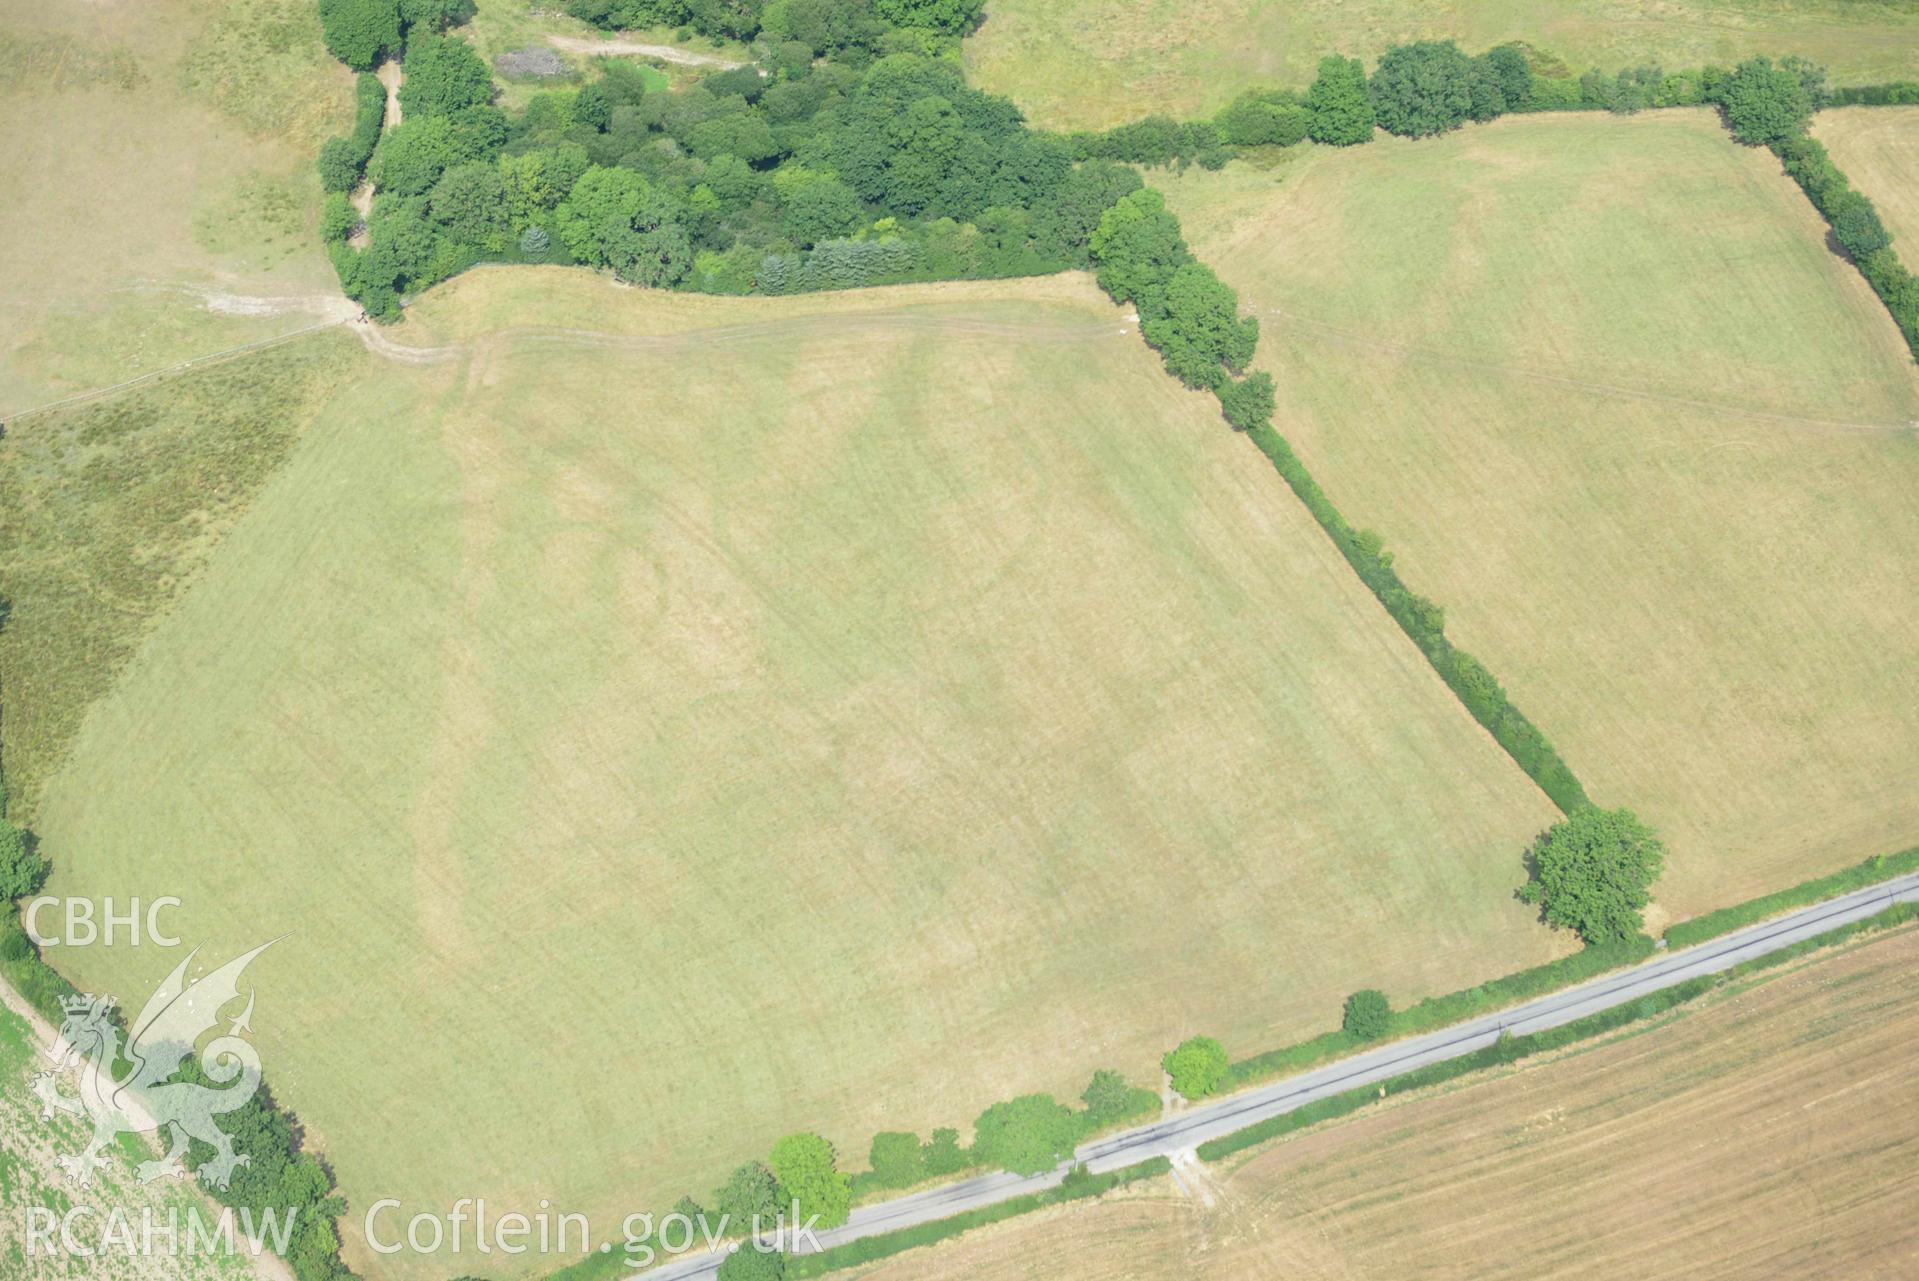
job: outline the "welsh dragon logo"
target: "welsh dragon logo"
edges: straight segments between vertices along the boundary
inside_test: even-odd
[[[43,1102],[42,1120],[52,1120],[56,1110],[90,1118],[94,1131],[83,1151],[60,1159],[71,1183],[90,1187],[93,1171],[107,1165],[102,1152],[119,1133],[171,1133],[169,1150],[160,1159],[141,1163],[135,1171],[141,1183],[188,1174],[182,1159],[194,1138],[216,1149],[214,1158],[200,1165],[198,1175],[209,1187],[228,1189],[235,1168],[249,1163],[213,1119],[246,1104],[262,1080],[258,1053],[241,1035],[249,1030],[255,1000],[249,991],[245,1009],[199,1053],[198,1072],[216,1086],[174,1080],[200,1039],[217,1026],[221,1009],[238,998],[240,974],[271,942],[238,957],[189,985],[185,978],[196,951],[174,969],[132,1023],[123,1054],[113,997],[82,996],[63,999],[65,1017],[58,1042],[45,1052],[57,1067],[34,1078],[33,1091]],[[61,1094],[55,1072],[79,1061],[79,1095]],[[116,1076],[122,1062],[132,1066]]]

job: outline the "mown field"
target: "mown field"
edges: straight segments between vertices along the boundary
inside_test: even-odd
[[[1602,804],[1633,806],[1665,832],[1673,854],[1655,895],[1664,914],[1682,918],[1912,843],[1919,830],[1908,762],[1919,747],[1919,582],[1910,571],[1919,549],[1919,386],[1896,329],[1858,274],[1827,249],[1824,225],[1767,153],[1734,146],[1702,110],[1625,118],[1510,119],[1434,141],[1311,151],[1270,173],[1243,166],[1160,180],[1196,245],[1263,320],[1259,359],[1279,384],[1277,423],[1351,521],[1380,530],[1407,584],[1448,608],[1449,634],[1488,663]]]
[[[384,1195],[443,1207],[462,1194],[620,1214],[705,1190],[784,1131],[818,1127],[858,1162],[875,1130],[967,1124],[986,1103],[1035,1088],[1074,1094],[1101,1064],[1152,1081],[1159,1052],[1202,1028],[1250,1050],[1331,1026],[1346,991],[1374,983],[1405,999],[1535,963],[1564,947],[1513,900],[1523,845],[1554,813],[1441,686],[1258,457],[1221,427],[1209,398],[1182,390],[1084,277],[757,301],[676,298],[619,289],[580,273],[522,268],[475,272],[431,294],[393,338],[425,350],[356,381],[318,419],[85,727],[38,809],[57,893],[173,895],[212,956],[291,931],[260,963],[258,1031],[273,1088],[317,1135],[356,1205]],[[151,949],[86,950],[59,958],[79,984],[139,990],[168,960]]]
[[[26,0],[0,0],[0,246],[0,416],[196,356],[301,327],[336,313],[342,300],[315,231],[320,193],[311,163],[322,138],[350,123],[350,76],[324,52],[312,0],[179,0],[45,5]]]
[[[1320,58],[1333,51],[1364,58],[1369,66],[1388,45],[1418,39],[1455,39],[1471,53],[1516,38],[1559,58],[1576,73],[1597,66],[1609,72],[1650,62],[1674,69],[1713,62],[1728,65],[1750,55],[1799,53],[1827,64],[1839,84],[1906,78],[1919,57],[1919,10],[1898,0],[1427,0],[988,0],[985,23],[965,46],[969,69],[981,87],[1013,97],[1037,123],[1054,128],[1103,128],[1158,111],[1185,117],[1211,113],[1247,87],[1305,88]]]
[[[1849,949],[1625,1038],[1513,1071],[1489,1073],[1270,1145],[1239,1164],[1182,1171],[1186,1192],[1161,1179],[1120,1200],[1033,1215],[862,1271],[867,1281],[1021,1281],[1066,1275],[1220,1279],[1653,1277],[1736,1278],[1817,1275],[1894,1281],[1919,1268],[1919,1225],[1909,1211],[1919,1183],[1919,1095],[1913,1088],[1908,1047],[1919,1030],[1919,1002],[1909,978],[1919,959],[1919,934],[1910,931]]]
[[[1896,241],[1896,247],[1906,262],[1919,261],[1919,106],[1896,107],[1853,107],[1822,111],[1813,118],[1812,134],[1827,147],[1854,187],[1871,197]]]

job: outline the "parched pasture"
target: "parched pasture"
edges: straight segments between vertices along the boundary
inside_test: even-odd
[[[1039,1088],[1073,1096],[1100,1065],[1150,1082],[1163,1049],[1201,1029],[1249,1051],[1332,1026],[1346,992],[1373,984],[1405,1000],[1534,964],[1566,947],[1513,899],[1522,848],[1555,811],[1454,701],[1258,455],[1221,425],[1212,401],[1167,379],[1125,316],[1081,277],[731,302],[626,291],[577,271],[478,270],[431,294],[390,341],[415,348],[344,391],[316,421],[86,726],[39,808],[57,893],[180,896],[183,922],[214,957],[290,932],[259,964],[258,1034],[274,1090],[320,1138],[351,1202],[554,1204],[606,1218],[708,1191],[782,1132],[817,1127],[857,1166],[875,1130],[966,1126],[986,1103]],[[59,960],[81,985],[139,990],[171,959],[152,949],[72,950]]]
[[[861,1273],[872,1281],[1001,1281],[1051,1275],[1126,1276],[1147,1281],[1466,1277],[1500,1279],[1664,1275],[1728,1278],[1796,1272],[1866,1277],[1904,1276],[1919,1253],[1919,1229],[1908,1209],[1912,1166],[1919,1157],[1919,1112],[1909,1087],[1908,1045],[1919,1029],[1919,1003],[1908,977],[1919,958],[1919,937],[1910,930],[1824,958],[1610,1042],[1452,1083],[1266,1146],[1242,1161],[1181,1171],[1185,1189],[1164,1178],[1095,1204],[1070,1206],[982,1229],[930,1251],[913,1251]]]
[[[351,76],[323,50],[312,0],[142,0],[138,3],[40,3],[3,0],[0,11],[0,252],[0,417],[335,316],[342,299],[316,230],[320,192],[312,161],[322,139],[351,123]]]
[[[1447,607],[1449,635],[1487,662],[1603,805],[1631,805],[1664,831],[1673,855],[1655,894],[1664,913],[1683,918],[1910,844],[1919,833],[1909,762],[1919,747],[1919,583],[1910,570],[1919,549],[1919,389],[1898,332],[1857,272],[1827,249],[1825,226],[1766,151],[1736,147],[1706,111],[1624,117],[1513,118],[1420,144],[1383,140],[1343,152],[1310,149],[1273,173],[1242,166],[1160,180],[1205,261],[1214,263],[1264,325],[1259,361],[1279,382],[1277,425],[1353,523],[1381,531],[1407,584]]]
[[[1919,106],[1837,108],[1820,112],[1814,117],[1811,134],[1828,148],[1836,165],[1846,174],[1853,187],[1871,197],[1895,240],[1895,247],[1907,265],[1919,262]]]
[[[1362,57],[1370,68],[1387,46],[1419,39],[1454,39],[1473,54],[1505,41],[1520,39],[1563,61],[1574,74],[1652,63],[1673,70],[1713,63],[1729,66],[1749,56],[1799,53],[1829,66],[1838,84],[1908,79],[1919,60],[1919,12],[1897,0],[1444,0],[1181,0],[990,0],[983,27],[965,45],[969,74],[980,87],[1010,96],[1038,123],[1049,128],[1105,128],[1160,111],[1185,119],[1214,112],[1246,88],[1306,88],[1322,56],[1333,53]]]

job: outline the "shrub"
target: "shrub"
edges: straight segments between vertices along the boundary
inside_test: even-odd
[[[1576,930],[1589,946],[1624,941],[1641,930],[1641,911],[1649,901],[1649,888],[1662,871],[1665,851],[1660,839],[1628,809],[1603,810],[1587,805],[1555,825],[1539,839],[1532,854],[1535,876],[1520,892],[1524,901],[1543,904],[1545,919],[1554,926]]]
[[[347,240],[361,220],[358,212],[344,193],[335,192],[328,195],[323,204],[320,230],[324,239],[330,242]]]
[[[1223,415],[1235,430],[1244,431],[1270,423],[1275,409],[1274,383],[1270,375],[1262,371],[1257,371],[1242,379],[1229,382],[1219,389]]]
[[[1217,1092],[1226,1081],[1230,1062],[1222,1044],[1212,1037],[1196,1036],[1188,1039],[1162,1058],[1162,1066],[1169,1076],[1174,1089],[1188,1100],[1198,1100]]]
[[[1351,994],[1345,1002],[1342,1020],[1342,1030],[1355,1037],[1367,1041],[1377,1040],[1391,1031],[1392,1013],[1387,996],[1375,989],[1366,989]]]
[[[739,1246],[723,1258],[717,1272],[718,1281],[782,1281],[786,1274],[786,1257],[780,1250],[762,1250],[749,1242]]]
[[[982,1163],[996,1165],[1020,1175],[1031,1175],[1051,1170],[1069,1155],[1081,1132],[1080,1120],[1069,1109],[1046,1094],[1033,1094],[990,1106],[975,1122],[974,1156]]]
[[[925,1176],[925,1158],[920,1141],[916,1134],[900,1132],[883,1132],[874,1136],[869,1153],[869,1164],[875,1180],[885,1187],[904,1187],[918,1182]]]
[[[1306,97],[1305,104],[1310,114],[1309,135],[1315,142],[1342,146],[1366,142],[1371,139],[1375,121],[1374,108],[1360,61],[1335,55],[1321,59],[1317,76]]]
[[[950,1128],[936,1128],[922,1153],[922,1163],[925,1174],[929,1177],[940,1177],[956,1173],[966,1168],[971,1162],[969,1155],[959,1144],[957,1131]]]
[[[816,1134],[802,1133],[783,1137],[774,1144],[769,1155],[770,1168],[796,1211],[796,1219],[802,1222],[816,1213],[823,1228],[838,1227],[846,1222],[851,1204],[850,1179],[836,1169],[836,1154],[831,1144]]]

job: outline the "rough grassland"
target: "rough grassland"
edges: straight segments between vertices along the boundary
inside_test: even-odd
[[[396,339],[444,346],[443,364],[384,367],[317,422],[87,727],[41,810],[58,893],[177,894],[214,955],[295,930],[260,966],[259,1031],[274,1086],[321,1137],[349,1195],[444,1207],[461,1194],[607,1213],[669,1206],[792,1128],[817,1127],[856,1155],[876,1129],[964,1124],[992,1100],[1036,1088],[1073,1094],[1102,1063],[1149,1081],[1161,1050],[1201,1028],[1249,1050],[1325,1028],[1346,991],[1374,982],[1404,1000],[1540,961],[1562,946],[1512,900],[1522,844],[1553,817],[1549,805],[1466,717],[1261,461],[1223,428],[1209,398],[1180,389],[1084,277],[767,301],[678,298],[614,288],[580,272],[478,271],[429,296]],[[151,948],[63,955],[79,983],[138,990],[168,960]]]
[[[11,615],[0,633],[0,747],[14,820],[31,824],[42,786],[57,767],[91,704],[107,692],[154,622],[174,600],[364,353],[346,334],[329,331],[183,373],[127,392],[15,422],[0,445],[0,594],[12,603]]]
[[[1839,83],[1875,82],[1908,76],[1919,57],[1919,9],[1899,0],[1429,0],[988,0],[986,25],[965,46],[975,81],[1020,103],[1040,124],[1060,128],[1106,127],[1158,111],[1185,117],[1212,112],[1247,87],[1306,87],[1323,55],[1337,51],[1372,63],[1388,45],[1415,39],[1455,39],[1471,53],[1516,38],[1561,58],[1576,72],[1596,65],[1609,71],[1649,62],[1673,68],[1732,62],[1756,54],[1800,53],[1827,64]]]
[[[1899,254],[1910,265],[1919,261],[1919,106],[1896,107],[1855,107],[1823,111],[1814,117],[1813,135],[1829,148],[1836,164],[1845,172],[1855,188],[1867,194],[1877,206],[1887,227],[1893,232]]]
[[[82,4],[0,0],[0,218],[0,416],[179,361],[310,324],[341,301],[315,228],[321,194],[311,164],[321,139],[350,122],[350,77],[322,48],[313,0],[121,0]]]
[[[1163,181],[1205,260],[1216,264],[1265,324],[1260,358],[1280,384],[1278,425],[1352,521],[1379,529],[1409,585],[1446,605],[1454,639],[1488,663],[1603,805],[1631,804],[1666,832],[1674,856],[1655,894],[1672,917],[1684,917],[1818,875],[1919,839],[1910,763],[1919,747],[1919,504],[1919,393],[1899,335],[1859,275],[1825,248],[1825,227],[1767,153],[1733,146],[1706,112],[1509,120],[1430,142],[1312,151],[1274,176],[1242,167]]]
[[[1182,1171],[1193,1197],[1162,1181],[1126,1198],[1005,1224],[862,1272],[866,1281],[1009,1281],[1067,1275],[1171,1281],[1200,1276],[1228,1281],[1420,1278],[1676,1277],[1718,1279],[1817,1275],[1895,1281],[1919,1269],[1919,1223],[1909,1210],[1919,1190],[1919,1103],[1909,1053],[1919,1029],[1919,996],[1909,979],[1919,960],[1919,935],[1910,930],[1811,963],[1732,997],[1602,1046],[1508,1072],[1492,1073],[1270,1146],[1237,1168]]]

